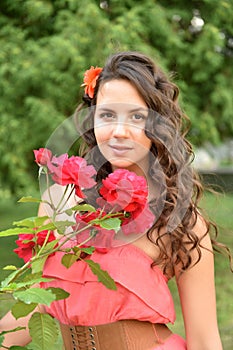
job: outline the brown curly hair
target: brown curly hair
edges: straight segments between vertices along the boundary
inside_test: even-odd
[[[77,109],[77,113],[85,107],[91,107],[81,127],[79,127],[85,141],[85,146],[82,150],[82,155],[88,154],[90,162],[95,166],[101,165],[97,177],[98,183],[112,171],[110,163],[105,159],[98,149],[95,137],[93,122],[98,90],[105,82],[115,79],[121,79],[128,80],[137,90],[144,100],[150,112],[146,122],[145,132],[148,138],[152,141],[149,173],[153,182],[158,190],[154,199],[150,201],[150,208],[155,214],[156,220],[147,234],[149,240],[159,247],[160,254],[154,263],[162,265],[165,273],[173,274],[175,265],[181,265],[181,270],[185,270],[199,261],[201,257],[201,241],[202,237],[198,237],[193,230],[199,215],[198,203],[204,190],[199,178],[191,166],[192,161],[194,157],[192,147],[186,138],[189,127],[189,119],[182,111],[178,103],[179,89],[150,58],[139,52],[120,52],[109,57],[97,81],[93,98],[84,95],[83,102]],[[206,226],[205,236],[212,228],[217,235],[217,227],[208,220],[203,218]],[[193,250],[198,252],[196,261],[193,261]],[[218,243],[212,238],[212,245],[218,247]],[[166,246],[167,237],[170,249]],[[155,228],[158,234],[154,237]]]

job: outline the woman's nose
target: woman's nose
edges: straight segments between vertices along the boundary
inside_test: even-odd
[[[128,127],[127,123],[123,122],[119,122],[121,121],[117,122],[114,122],[113,126],[112,124],[113,130],[113,137],[120,138],[124,138],[128,137]]]

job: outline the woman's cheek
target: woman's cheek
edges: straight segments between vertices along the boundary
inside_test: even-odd
[[[94,131],[97,143],[98,144],[100,144],[107,141],[110,137],[109,136],[109,128],[103,127],[104,126],[100,127],[96,127],[95,131]]]

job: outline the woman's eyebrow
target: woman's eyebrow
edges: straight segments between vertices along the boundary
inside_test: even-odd
[[[135,108],[128,111],[132,113],[135,112],[147,112],[148,114],[148,109],[143,107],[139,107]]]
[[[148,109],[143,107],[138,107],[131,109],[127,110],[127,112],[131,113],[138,112],[144,112],[148,113]],[[108,107],[102,106],[101,107],[97,107],[98,112],[99,111],[112,112],[112,113],[116,112],[116,109],[112,109]]]
[[[97,107],[96,110],[99,111],[110,112],[114,113],[116,111],[113,109],[111,109],[107,107]]]

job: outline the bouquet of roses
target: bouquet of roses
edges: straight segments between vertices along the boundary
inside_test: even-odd
[[[14,300],[11,312],[16,319],[32,314],[28,324],[32,341],[27,347],[13,346],[10,350],[23,349],[53,349],[59,333],[57,323],[50,315],[41,313],[37,311],[41,304],[49,306],[53,301],[66,298],[70,295],[64,290],[59,288],[42,288],[43,283],[49,280],[43,277],[43,269],[47,257],[58,252],[63,252],[61,263],[67,268],[79,260],[84,261],[98,278],[99,282],[104,284],[107,288],[116,289],[116,284],[107,271],[102,270],[100,265],[90,258],[95,249],[104,254],[115,245],[124,244],[122,237],[127,237],[133,233],[143,233],[150,227],[154,219],[154,215],[150,212],[147,200],[148,194],[146,180],[142,177],[123,169],[116,170],[103,180],[98,192],[95,206],[88,204],[86,200],[85,190],[96,189],[96,182],[94,178],[96,171],[92,165],[88,165],[84,158],[64,154],[57,157],[48,149],[42,148],[34,152],[36,162],[40,168],[39,173],[44,175],[46,179],[46,193],[41,198],[23,197],[18,202],[37,202],[47,209],[48,215],[28,218],[15,222],[13,228],[0,232],[0,237],[18,235],[17,247],[14,251],[24,260],[24,265],[20,267],[9,265],[3,268],[12,272],[1,282],[0,293],[1,298],[7,295]],[[4,334],[22,329],[18,328],[0,333],[0,347],[4,342]],[[71,200],[76,198],[76,202]]]

